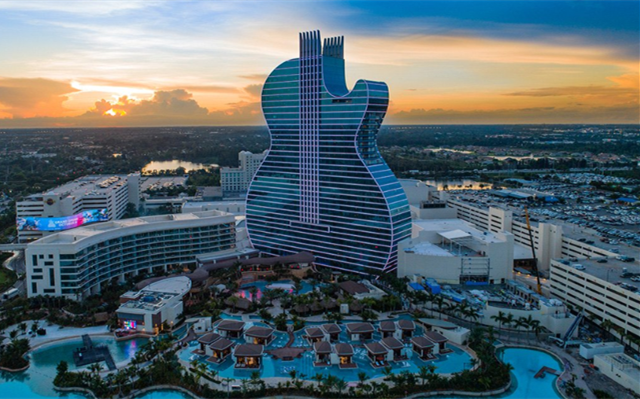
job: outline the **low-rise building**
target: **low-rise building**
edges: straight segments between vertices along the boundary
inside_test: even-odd
[[[430,277],[441,283],[476,285],[503,283],[512,276],[514,245],[513,236],[508,233],[494,233],[481,231],[465,221],[458,219],[432,219],[428,220],[414,220],[412,237],[399,243],[398,248],[398,278],[417,274]]]
[[[588,360],[594,359],[594,356],[599,355],[619,353],[624,353],[624,345],[617,342],[603,342],[599,343],[585,343],[581,344],[579,350],[580,356]]]
[[[250,343],[262,345],[268,345],[274,338],[274,330],[268,327],[252,326],[244,332],[245,339],[247,343]]]
[[[262,358],[264,354],[264,345],[248,344],[241,344],[237,346],[236,345],[233,355],[235,358],[235,368],[250,369],[259,369],[262,364]]]
[[[368,281],[364,280],[358,282],[349,280],[338,283],[338,285],[341,291],[346,294],[350,295],[359,300],[366,298],[380,299],[386,295],[386,292],[375,286]]]
[[[242,337],[246,323],[242,321],[226,319],[222,319],[217,323],[215,327],[221,336],[227,338],[232,338],[237,339]]]
[[[121,304],[117,311],[118,322],[119,328],[128,332],[143,332],[149,334],[156,334],[167,326],[172,328],[177,319],[183,312],[183,298],[191,288],[191,280],[186,277],[176,277],[159,281],[151,284],[137,292],[127,292],[120,297]]]
[[[434,331],[444,336],[447,340],[459,345],[466,345],[470,334],[470,330],[466,328],[457,325],[457,324],[444,320],[429,318],[422,318],[417,321],[424,326],[426,331]]]
[[[594,355],[594,365],[605,375],[626,388],[631,390],[636,394],[640,395],[640,362],[627,355],[620,353],[616,354]]]

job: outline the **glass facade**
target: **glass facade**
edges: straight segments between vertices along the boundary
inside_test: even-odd
[[[247,227],[252,244],[257,250],[276,255],[286,255],[303,251],[313,252],[319,265],[363,273],[374,274],[394,270],[397,264],[397,243],[410,235],[411,221],[406,194],[378,151],[376,137],[388,106],[388,89],[385,83],[359,80],[351,91],[346,88],[342,37],[325,39],[322,46],[319,31],[300,34],[300,58],[287,61],[276,68],[266,80],[262,94],[262,107],[271,135],[271,146],[267,156],[253,178],[247,197]]]

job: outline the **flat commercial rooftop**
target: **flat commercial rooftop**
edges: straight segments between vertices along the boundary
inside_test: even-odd
[[[638,289],[637,293],[640,294],[640,283],[631,281],[629,277],[623,279],[621,276],[625,268],[628,273],[633,273],[640,276],[640,266],[633,262],[623,262],[611,257],[605,258],[582,259],[577,260],[579,261],[572,262],[567,259],[563,259],[564,261],[568,261],[570,267],[577,264],[583,265],[586,269],[581,271],[583,272],[603,280],[614,284],[619,283],[623,283],[635,287]],[[606,259],[608,263],[598,263],[599,259]]]
[[[460,231],[467,234],[473,238],[488,243],[496,243],[502,241],[496,237],[496,235],[490,232],[484,232],[474,227],[469,223],[460,219],[426,219],[424,220],[414,220],[413,224],[425,231],[430,231],[440,233],[445,233],[455,231]]]
[[[123,185],[127,184],[128,175],[87,175],[49,190],[41,194],[35,194],[26,198],[30,200],[36,199],[42,195],[58,195],[62,197],[66,197],[70,196],[77,197],[106,194]]]
[[[136,299],[128,301],[120,306],[119,311],[125,311],[135,309],[147,311],[153,311],[162,308],[168,301],[177,296],[183,297],[191,288],[192,284],[190,278],[183,276],[165,279],[152,283],[137,292],[128,292],[121,296],[127,298],[135,297]]]
[[[77,242],[83,239],[103,233],[107,231],[136,226],[157,224],[165,222],[174,221],[199,220],[208,218],[228,216],[233,217],[230,213],[214,210],[201,212],[143,217],[116,220],[97,224],[88,225],[67,231],[57,233],[40,239],[28,245],[41,245],[63,243]]]
[[[445,257],[453,257],[454,255],[449,251],[429,242],[420,242],[411,247],[403,249],[405,252],[414,253],[420,255],[440,256]]]
[[[153,190],[159,190],[165,188],[175,187],[179,186],[186,187],[186,184],[188,177],[182,176],[156,177],[154,176],[146,177],[146,176],[141,178],[140,185],[140,191]]]

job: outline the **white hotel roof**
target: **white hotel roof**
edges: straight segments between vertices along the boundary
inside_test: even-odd
[[[68,230],[44,237],[28,245],[32,246],[40,244],[48,244],[77,242],[83,239],[107,232],[129,227],[142,226],[151,226],[158,224],[174,221],[204,220],[210,218],[227,216],[231,218],[231,224],[234,218],[232,214],[215,210],[191,213],[153,216],[123,219],[106,222],[102,222]]]
[[[32,200],[40,197],[43,195],[58,195],[62,197],[80,197],[90,195],[97,195],[106,194],[127,183],[129,175],[92,175],[84,176],[72,181],[51,189],[41,194],[34,194],[27,197],[27,200]]]
[[[494,233],[481,231],[474,227],[470,224],[460,219],[420,219],[412,221],[414,225],[422,230],[435,232],[443,236],[443,234],[449,234],[453,236],[460,233],[451,233],[459,230],[462,233],[467,234],[465,237],[470,237],[488,243],[492,243],[503,242]]]

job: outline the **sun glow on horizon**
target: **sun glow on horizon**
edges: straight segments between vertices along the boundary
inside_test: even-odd
[[[126,115],[126,111],[119,109],[114,109],[112,108],[107,111],[103,113],[103,115],[114,116],[124,116]]]

